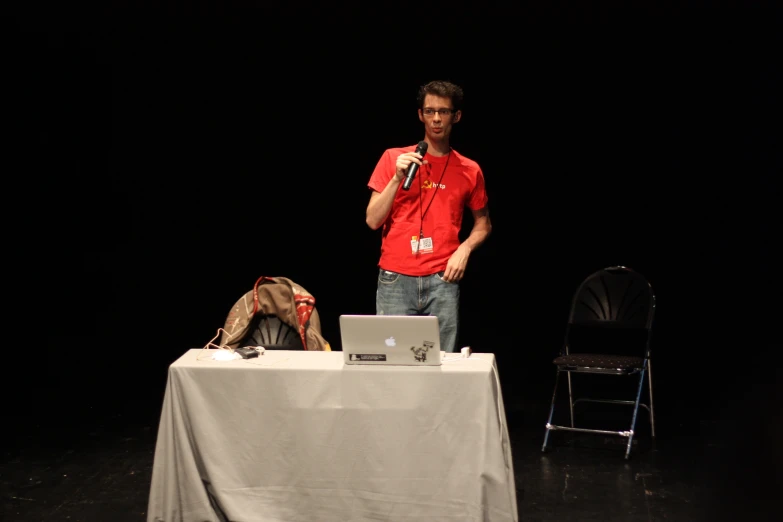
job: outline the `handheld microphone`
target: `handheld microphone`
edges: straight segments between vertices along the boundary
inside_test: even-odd
[[[419,164],[412,162],[409,166],[402,188],[406,191],[410,189],[415,174],[419,167]],[[423,157],[426,152],[428,148],[428,144],[424,141],[420,141],[415,151]]]

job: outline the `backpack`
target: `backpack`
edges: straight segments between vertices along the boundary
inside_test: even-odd
[[[321,334],[320,318],[315,306],[315,297],[305,289],[288,278],[260,276],[256,282],[252,290],[243,295],[231,308],[224,324],[220,345],[235,349],[242,346],[258,345],[273,349],[302,349],[310,351],[331,351],[331,347]]]

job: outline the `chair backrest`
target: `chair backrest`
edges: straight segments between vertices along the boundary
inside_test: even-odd
[[[297,330],[290,325],[284,322],[276,315],[269,315],[261,313],[256,313],[251,320],[248,330],[244,337],[240,342],[239,347],[250,346],[261,346],[268,350],[304,350],[302,339]]]
[[[632,269],[622,266],[612,266],[597,271],[588,276],[580,285],[573,296],[566,336],[566,348],[574,348],[577,344],[586,348],[578,351],[593,351],[597,349],[602,353],[622,353],[627,351],[630,346],[639,346],[649,356],[650,337],[655,311],[655,297],[652,287],[646,278]]]

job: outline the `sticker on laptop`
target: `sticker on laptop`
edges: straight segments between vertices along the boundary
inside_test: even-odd
[[[427,358],[427,352],[434,347],[434,342],[427,341],[423,341],[423,346],[418,347],[412,345],[411,350],[414,354],[414,360],[418,362],[426,362]]]
[[[349,360],[354,361],[380,361],[378,362],[386,361],[386,354],[349,354]]]

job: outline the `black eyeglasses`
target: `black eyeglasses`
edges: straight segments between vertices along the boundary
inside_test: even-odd
[[[438,112],[442,116],[451,116],[457,111],[453,109],[443,109],[423,108],[422,111],[424,115],[431,116]]]

